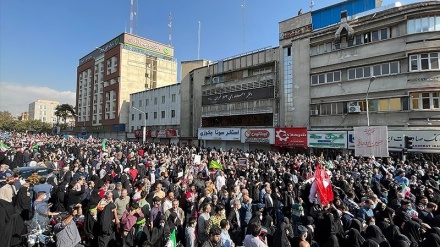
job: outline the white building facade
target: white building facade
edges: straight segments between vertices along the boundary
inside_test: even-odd
[[[153,142],[170,143],[177,143],[179,140],[180,125],[181,87],[180,83],[167,86],[130,94],[129,125],[129,133],[127,133],[128,139],[136,139],[141,141],[143,137],[142,128],[146,124],[147,141]]]

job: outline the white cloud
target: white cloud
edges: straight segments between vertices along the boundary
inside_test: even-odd
[[[28,112],[29,104],[39,99],[42,100],[52,100],[60,102],[61,105],[65,103],[75,105],[76,93],[71,91],[60,91],[47,87],[41,86],[23,85],[16,83],[4,82],[0,82],[0,111],[7,111],[11,112],[13,116],[17,116],[24,112]]]

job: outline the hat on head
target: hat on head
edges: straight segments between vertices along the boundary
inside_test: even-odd
[[[298,224],[297,233],[299,234],[303,234],[309,231],[307,229],[305,226],[299,225]]]

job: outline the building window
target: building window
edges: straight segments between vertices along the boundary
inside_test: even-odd
[[[410,67],[410,71],[414,71],[433,70],[437,70],[439,69],[440,57],[440,52],[434,52],[430,53],[426,53],[410,55],[409,59]]]
[[[131,126],[131,132],[134,132],[134,126]]]
[[[147,100],[144,102],[146,102],[146,106],[150,105],[149,104],[149,99],[145,99]]]
[[[329,72],[321,74],[311,76],[311,85],[314,85],[328,83],[337,82],[341,81],[341,71],[332,71],[334,72]]]
[[[131,119],[133,122],[134,120],[134,114],[132,114]]]
[[[134,106],[134,101],[130,102],[132,103],[132,106]],[[106,94],[106,99],[108,97]]]
[[[154,101],[154,105],[157,105],[157,98],[155,96]]]
[[[348,79],[350,80],[370,77],[371,75],[376,76],[381,76],[385,75],[396,74],[400,72],[399,66],[400,67],[398,60],[394,62],[387,63],[381,64],[377,64],[372,66],[366,67],[360,67],[356,68],[348,69]]]
[[[165,96],[162,96],[161,98],[162,104],[165,104]]]
[[[139,107],[143,106],[142,105],[142,100],[139,100]]]
[[[171,97],[172,95],[171,99],[172,97],[172,102],[175,102],[176,100],[176,94],[172,94]]]
[[[401,111],[402,109],[401,99],[399,98],[392,98],[390,99],[379,99],[377,104],[378,106],[378,111]]]
[[[161,118],[165,118],[165,111],[161,111]]]
[[[411,109],[414,110],[439,110],[440,108],[440,92],[424,92],[422,93],[412,93],[410,94],[411,100]]]
[[[321,104],[320,107],[320,115],[331,115],[331,104],[329,103],[324,103],[326,104]]]
[[[157,112],[154,112],[154,119],[157,119]]]
[[[425,32],[438,31],[440,31],[440,15],[436,16],[432,16],[422,17],[407,20],[407,33],[409,34]]]
[[[138,113],[140,114],[137,116],[139,116],[139,120],[143,119],[142,118],[142,113]]]
[[[345,110],[347,109],[343,106],[347,104],[345,104],[342,102],[338,102],[334,103],[331,103],[331,111],[332,115],[339,115],[344,114],[344,108]]]
[[[175,118],[175,110],[171,110],[171,118]]]

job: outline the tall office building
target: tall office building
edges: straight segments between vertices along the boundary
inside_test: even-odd
[[[129,120],[130,94],[177,83],[177,64],[172,47],[134,35],[126,33],[122,33],[102,46],[98,47],[79,60],[79,64],[77,68],[77,94],[76,103],[77,115],[75,131],[87,135],[93,135],[101,137],[125,138],[126,126]]]

